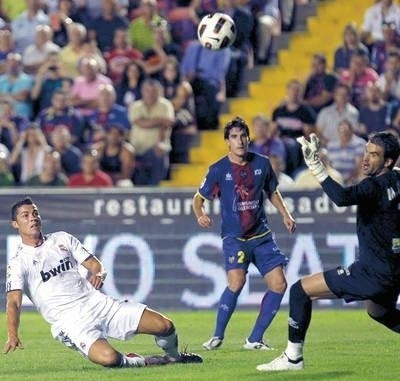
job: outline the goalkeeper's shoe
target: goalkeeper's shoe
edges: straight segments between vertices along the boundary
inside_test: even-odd
[[[304,362],[302,357],[296,360],[290,360],[284,352],[280,356],[268,363],[262,364],[257,366],[256,369],[263,372],[283,371],[287,371],[302,370],[304,367]]]
[[[214,336],[209,340],[206,342],[205,342],[202,344],[203,348],[210,351],[210,350],[214,350],[220,347],[221,346],[223,341],[222,338],[218,337],[219,336]]]
[[[272,350],[274,349],[262,341],[258,342],[250,342],[247,338],[243,347],[244,349],[249,350],[254,350],[265,351]]]

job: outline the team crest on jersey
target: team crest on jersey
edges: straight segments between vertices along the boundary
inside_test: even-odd
[[[226,173],[225,177],[225,181],[232,181],[233,179],[232,174],[228,172],[229,173]]]
[[[59,244],[58,247],[61,251],[65,251],[68,252],[68,250],[63,244]]]
[[[235,256],[229,256],[228,260],[230,264],[234,263],[235,259]]]
[[[260,169],[255,169],[254,171],[254,175],[257,176],[262,174],[262,170]]]
[[[240,173],[240,177],[243,178],[247,177],[248,174],[246,170],[241,170]]]

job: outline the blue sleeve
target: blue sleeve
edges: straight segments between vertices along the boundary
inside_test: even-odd
[[[199,189],[198,192],[202,197],[209,200],[213,200],[214,199],[220,195],[220,189],[218,172],[219,172],[215,166],[211,166],[213,167],[210,167],[204,179],[201,184]]]
[[[268,159],[266,159],[266,176],[263,190],[269,195],[276,190],[276,189],[278,185],[278,181],[275,173]]]

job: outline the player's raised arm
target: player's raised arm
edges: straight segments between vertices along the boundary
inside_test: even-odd
[[[196,194],[194,195],[192,204],[194,213],[197,219],[198,224],[203,228],[207,228],[211,227],[212,223],[212,221],[210,217],[206,214],[203,207],[204,203],[204,198],[198,193],[200,192],[196,192]]]
[[[295,220],[292,216],[287,207],[283,199],[281,194],[277,188],[270,196],[270,200],[271,202],[279,212],[281,215],[283,219],[284,224],[289,232],[292,233],[296,230],[296,224]]]
[[[101,288],[105,279],[107,275],[107,273],[104,268],[102,264],[98,259],[97,257],[93,256],[89,256],[86,260],[82,262],[82,265],[90,272],[90,276],[89,281],[92,284],[94,288],[99,289]]]
[[[20,320],[21,307],[22,303],[22,290],[14,290],[7,293],[7,306],[6,304],[7,312],[7,325],[8,337],[3,350],[3,354],[6,354],[17,349],[23,349],[23,346],[18,336],[18,332]]]

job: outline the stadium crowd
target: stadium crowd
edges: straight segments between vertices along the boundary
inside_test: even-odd
[[[0,4],[0,186],[47,186],[96,187],[146,185],[157,185],[169,176],[170,163],[186,163],[199,130],[216,129],[221,107],[228,97],[236,97],[245,86],[245,71],[256,64],[269,64],[273,37],[294,27],[296,3],[314,0],[30,0],[18,2],[3,0]],[[333,68],[329,71],[326,57],[316,52],[312,59],[310,74],[306,80],[296,78],[287,82],[287,95],[269,117],[262,112],[254,116],[252,150],[269,156],[282,186],[303,188],[316,186],[305,167],[296,137],[317,132],[324,144],[323,157],[333,177],[348,185],[359,179],[365,137],[373,130],[388,129],[397,134],[400,127],[400,7],[391,0],[381,0],[366,11],[361,28],[349,23],[343,31],[343,44],[335,51]],[[230,14],[237,26],[237,37],[231,48],[215,51],[203,48],[197,40],[197,26],[202,16],[217,10]]]

